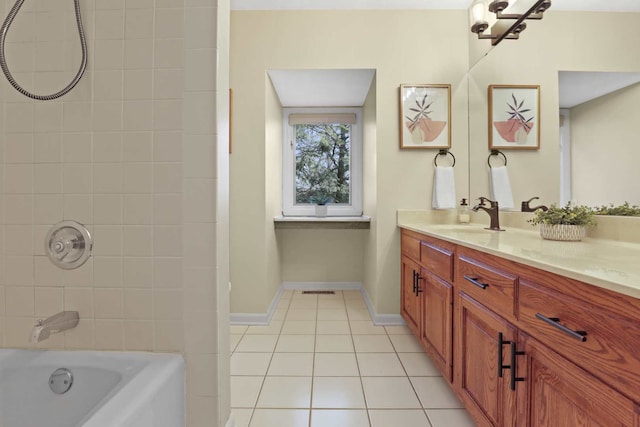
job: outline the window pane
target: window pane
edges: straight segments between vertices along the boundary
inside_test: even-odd
[[[350,144],[351,124],[308,124],[295,126],[296,138],[296,204],[317,203],[323,200],[338,204],[350,204]]]

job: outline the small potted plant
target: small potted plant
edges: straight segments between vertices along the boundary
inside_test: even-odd
[[[311,202],[315,204],[315,211],[316,217],[327,217],[327,204],[331,202],[332,198],[323,192],[318,192],[310,198]]]
[[[563,207],[558,207],[553,203],[547,211],[538,210],[534,213],[534,217],[527,221],[534,225],[540,225],[540,234],[542,238],[549,240],[574,241],[580,241],[586,236],[586,227],[595,225],[594,213],[593,209],[587,206],[581,205],[572,206],[571,201]]]

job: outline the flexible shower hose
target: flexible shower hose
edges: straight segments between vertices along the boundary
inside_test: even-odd
[[[56,99],[64,95],[74,88],[81,78],[86,68],[87,60],[87,45],[82,23],[80,9],[79,0],[74,0],[75,12],[76,19],[82,52],[82,59],[80,67],[77,73],[71,82],[63,89],[55,93],[48,95],[39,95],[31,93],[20,86],[12,76],[7,66],[5,54],[5,48],[6,36],[10,26],[25,0],[17,0],[7,16],[0,30],[0,66],[5,76],[13,87],[19,92],[30,98],[38,100],[51,100]]]

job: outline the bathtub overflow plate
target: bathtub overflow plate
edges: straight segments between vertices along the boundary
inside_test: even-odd
[[[49,382],[49,386],[52,391],[57,394],[63,394],[67,392],[71,387],[73,383],[73,374],[68,369],[64,368],[59,368],[50,375]]]
[[[80,223],[73,221],[63,221],[54,225],[47,234],[45,240],[45,249],[48,257],[53,264],[63,269],[74,269],[79,267],[84,264],[91,254],[92,246],[92,238],[88,230]]]

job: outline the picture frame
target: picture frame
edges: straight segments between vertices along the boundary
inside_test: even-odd
[[[536,150],[540,148],[540,85],[488,85],[488,141],[490,150],[496,149],[503,150],[507,149],[520,150]]]
[[[400,149],[451,149],[451,84],[400,84]]]

